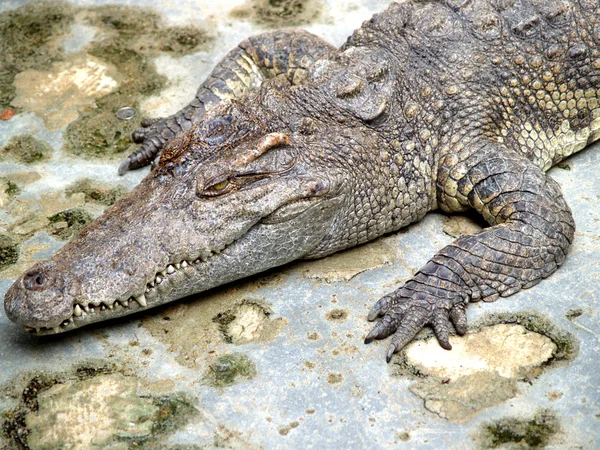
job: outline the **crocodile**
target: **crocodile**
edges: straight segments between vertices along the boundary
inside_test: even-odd
[[[412,278],[377,302],[367,317],[378,321],[364,342],[391,337],[386,356],[388,361],[424,327],[431,327],[441,347],[450,350],[449,335],[468,332],[466,309],[470,302],[491,302],[533,286],[556,271],[565,259],[575,231],[574,219],[557,183],[546,174],[547,169],[600,138],[600,7],[598,1],[483,0],[397,1],[358,28],[339,49],[302,30],[268,32],[245,40],[219,63],[190,104],[171,117],[145,122],[132,138],[143,145],[120,165],[120,173],[151,163],[155,166],[136,188],[107,210],[49,260],[34,265],[15,281],[4,298],[7,317],[37,335],[58,333],[164,304],[299,259],[315,259],[358,245],[403,228],[437,209],[449,213],[475,210],[490,225],[477,233],[461,236],[434,255]]]

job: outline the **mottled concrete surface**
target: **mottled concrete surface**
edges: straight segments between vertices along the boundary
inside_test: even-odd
[[[468,311],[472,331],[464,338],[452,337],[453,352],[444,352],[425,333],[387,366],[384,360],[386,342],[365,346],[361,343],[371,326],[365,321],[368,309],[381,296],[399,285],[456,235],[478,229],[481,224],[468,218],[429,214],[423,222],[365,246],[317,262],[301,262],[146,313],[51,338],[33,338],[0,315],[0,448],[306,448],[457,448],[504,447],[600,448],[599,300],[600,266],[600,148],[589,148],[552,170],[575,214],[578,230],[570,255],[559,272],[532,289],[491,304],[472,304]],[[275,26],[302,26],[338,45],[364,20],[385,7],[386,1],[252,0],[226,2],[196,1],[128,0],[120,7],[107,7],[105,0],[59,3],[18,0],[0,2],[0,32],[8,50],[0,58],[0,115],[0,296],[4,294],[17,275],[33,262],[50,256],[70,237],[146,174],[144,170],[117,177],[117,162],[131,150],[128,135],[141,118],[172,113],[188,101],[217,60],[244,37]],[[114,111],[122,106],[137,106],[139,115],[129,123],[114,118]]]

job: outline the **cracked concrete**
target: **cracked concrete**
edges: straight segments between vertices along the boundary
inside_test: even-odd
[[[367,245],[320,261],[300,262],[139,315],[89,327],[52,338],[37,339],[22,332],[0,312],[0,448],[58,448],[103,446],[119,450],[146,442],[152,448],[224,447],[229,448],[478,448],[485,446],[596,448],[600,445],[600,374],[596,368],[600,349],[597,287],[600,276],[600,145],[572,156],[564,167],[551,170],[574,213],[577,226],[576,238],[566,262],[558,272],[534,288],[491,304],[472,304],[468,310],[471,332],[464,338],[452,337],[453,351],[443,352],[426,334],[388,366],[384,360],[386,343],[361,344],[370,327],[365,315],[374,302],[415,273],[433,253],[462,233],[476,231],[480,224],[468,218],[431,213],[418,224]],[[50,223],[50,217],[73,208],[82,208],[93,217],[144,176],[144,170],[117,177],[117,161],[128,147],[128,126],[114,118],[114,107],[137,106],[139,118],[170,114],[186,104],[217,61],[242,39],[265,29],[296,23],[338,45],[370,15],[385,8],[385,0],[263,2],[238,0],[225,3],[197,0],[175,4],[162,0],[116,1],[129,6],[102,10],[105,0],[86,1],[78,5],[7,0],[0,4],[0,25],[23,4],[30,4],[20,26],[39,27],[37,50],[23,58],[29,38],[10,40],[18,57],[0,94],[0,149],[16,136],[29,136],[47,145],[42,156],[0,158],[0,235],[7,246],[17,245],[8,265],[0,264],[0,296],[24,268],[51,255],[65,243],[58,238],[68,220]],[[108,39],[142,56],[147,72],[137,66],[115,71],[122,62],[97,47]],[[128,69],[143,86],[119,95],[100,92],[106,76],[123,86]],[[123,24],[155,30],[158,23],[177,31],[163,39],[146,32],[122,42]],[[83,428],[82,418],[94,416],[99,425],[75,437],[51,432],[55,423]],[[72,99],[61,101],[74,84],[64,83],[55,91],[56,78],[80,74],[85,81]],[[49,82],[55,105],[34,96]],[[85,378],[74,375],[85,361],[89,369]],[[88,151],[73,145],[73,138],[83,139]],[[114,366],[108,374],[97,368],[110,361]],[[161,45],[180,41],[198,46]],[[75,14],[94,7],[96,15]],[[22,81],[44,80],[29,88]],[[69,399],[76,399],[76,408],[67,408]],[[34,379],[58,382],[36,385]],[[151,6],[157,15],[140,10]],[[109,416],[123,419],[115,424]]]

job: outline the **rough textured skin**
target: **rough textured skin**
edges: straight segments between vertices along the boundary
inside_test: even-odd
[[[268,61],[304,61],[272,66],[275,79],[264,81],[253,95],[254,81],[244,83],[248,88],[217,91],[211,77],[189,108],[135,135],[144,142],[138,163],[146,163],[162,148],[160,163],[131,194],[119,202],[49,261],[35,266],[17,280],[4,299],[8,318],[42,333],[54,332],[157,305],[300,258],[316,258],[362,243],[420,220],[429,210],[462,211],[473,207],[492,225],[478,234],[461,237],[435,255],[411,280],[379,301],[368,315],[370,320],[382,317],[365,341],[392,336],[387,358],[408,343],[423,326],[431,326],[443,348],[451,348],[447,337],[453,325],[460,335],[467,331],[465,309],[470,301],[493,301],[532,286],[554,272],[564,260],[574,234],[574,220],[557,184],[544,173],[548,168],[600,137],[600,5],[591,1],[472,1],[395,3],[359,28],[339,51],[301,32],[288,32],[276,46],[264,35],[253,42],[254,51],[236,49],[219,66],[226,74],[239,73],[229,65],[245,54],[251,71],[263,73]],[[204,112],[208,91],[225,101]],[[307,45],[289,46],[298,35],[305,37]],[[291,69],[302,67],[301,84]],[[198,120],[182,134],[195,114]]]
[[[259,88],[264,80],[283,75],[291,84],[298,84],[305,79],[308,69],[314,61],[334,54],[335,48],[317,37],[302,30],[286,30],[266,33],[245,39],[217,65],[207,79],[198,89],[194,100],[180,111],[172,116],[162,119],[146,120],[141,123],[145,128],[136,130],[132,136],[134,142],[142,143],[141,147],[125,159],[119,167],[119,174],[124,175],[128,170],[142,167],[158,159],[160,151],[168,140],[190,128],[195,120],[201,118],[208,109],[224,100],[231,99]]]

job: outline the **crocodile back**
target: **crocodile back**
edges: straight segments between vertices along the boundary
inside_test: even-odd
[[[379,47],[387,50],[399,68],[395,116],[400,127],[391,131],[401,139],[413,141],[419,151],[440,156],[452,152],[457,153],[472,140],[483,136],[525,156],[545,170],[600,137],[600,9],[598,1],[453,0],[394,3],[385,11],[369,20],[349,38],[342,51],[355,47]],[[427,141],[412,138],[427,135]]]

